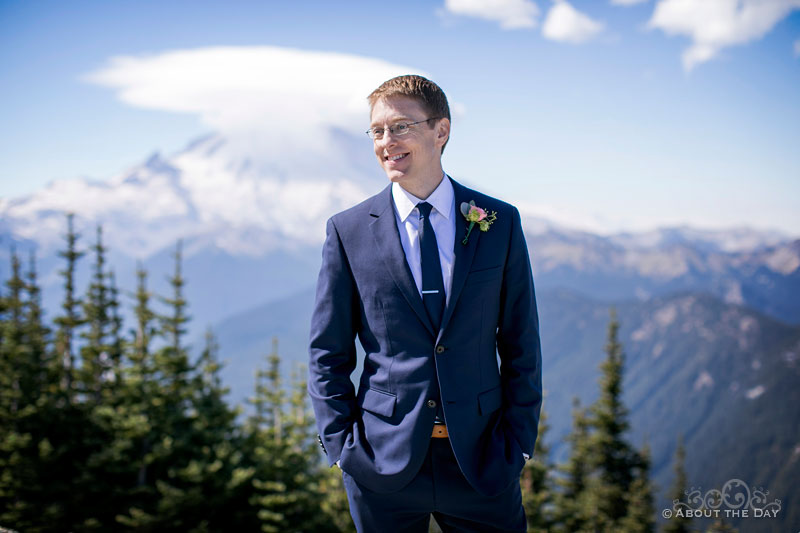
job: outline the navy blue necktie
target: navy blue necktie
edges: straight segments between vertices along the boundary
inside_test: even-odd
[[[420,215],[420,222],[418,231],[419,237],[421,256],[422,286],[422,297],[426,310],[435,330],[439,329],[446,302],[442,272],[436,236],[430,221],[432,206],[426,202],[421,202],[417,205]]]

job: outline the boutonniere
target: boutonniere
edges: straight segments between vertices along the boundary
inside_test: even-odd
[[[469,236],[475,224],[478,224],[480,231],[487,232],[490,226],[496,219],[496,212],[494,211],[489,212],[482,208],[476,206],[474,201],[470,201],[469,203],[463,201],[460,206],[461,213],[470,224],[462,242],[463,246],[467,244]]]

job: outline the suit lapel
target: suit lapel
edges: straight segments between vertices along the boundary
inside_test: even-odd
[[[454,268],[451,282],[450,297],[444,313],[439,334],[446,329],[457,303],[473,260],[481,232],[474,226],[466,245],[461,243],[468,229],[469,224],[461,213],[460,206],[462,202],[468,202],[474,198],[469,198],[469,190],[450,178],[454,189],[456,225],[456,231],[454,245]]]
[[[425,326],[434,337],[436,334],[426,312],[425,308],[409,267],[401,244],[394,211],[392,207],[391,185],[375,197],[369,214],[374,218],[370,225],[378,252],[394,281],[411,307]]]

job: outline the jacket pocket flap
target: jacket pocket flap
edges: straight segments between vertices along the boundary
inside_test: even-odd
[[[367,389],[364,398],[362,405],[363,409],[378,415],[386,417],[391,417],[394,412],[397,399],[396,395],[386,392],[373,389]]]
[[[475,283],[490,280],[501,278],[504,268],[502,264],[498,266],[484,269],[469,271],[466,279],[465,284]]]
[[[491,413],[500,408],[502,404],[502,394],[501,385],[494,388],[483,392],[478,395],[478,400],[479,414],[486,415]]]

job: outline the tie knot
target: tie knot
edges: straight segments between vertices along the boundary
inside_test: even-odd
[[[417,204],[417,206],[420,212],[420,218],[428,218],[430,215],[433,206],[427,202],[421,202]]]

